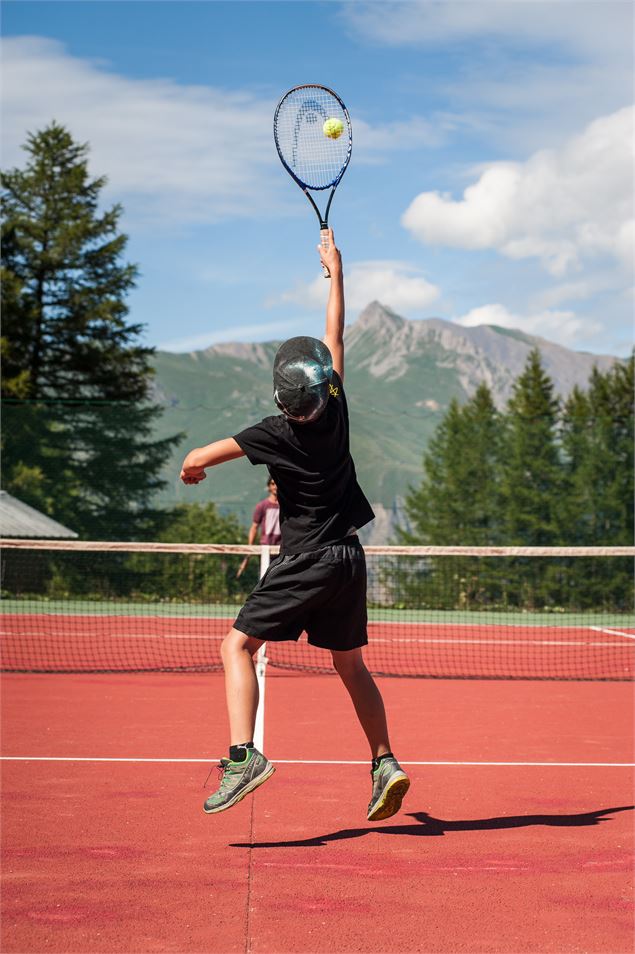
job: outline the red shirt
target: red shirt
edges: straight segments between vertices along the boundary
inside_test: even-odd
[[[253,523],[259,525],[261,532],[260,539],[260,543],[264,545],[278,545],[281,539],[280,520],[280,511],[279,504],[268,499],[264,499],[258,503],[254,511],[253,518]]]

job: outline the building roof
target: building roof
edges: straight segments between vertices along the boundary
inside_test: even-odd
[[[78,538],[78,534],[26,504],[4,491],[0,491],[0,536],[7,538],[64,539]]]

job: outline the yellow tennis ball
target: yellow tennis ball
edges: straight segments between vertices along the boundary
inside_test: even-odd
[[[339,118],[329,118],[324,122],[323,131],[325,136],[332,139],[338,139],[341,135],[344,129],[344,124]]]

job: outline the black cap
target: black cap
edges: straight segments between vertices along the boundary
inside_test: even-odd
[[[289,339],[280,347],[275,357],[273,370],[274,390],[274,401],[287,418],[303,423],[307,423],[317,419],[325,409],[329,396],[329,388],[333,371],[332,356],[327,346],[319,340],[311,337],[300,336]]]

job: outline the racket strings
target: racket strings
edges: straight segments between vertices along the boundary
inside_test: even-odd
[[[350,122],[347,112],[336,96],[321,87],[304,87],[292,91],[281,101],[276,114],[274,128],[276,142],[282,160],[297,179],[310,189],[326,189],[337,182],[347,165],[351,149],[351,135]],[[330,138],[324,131],[325,122],[332,119],[341,121],[343,131],[338,138]]]

